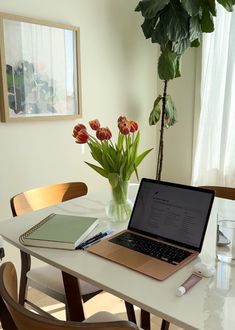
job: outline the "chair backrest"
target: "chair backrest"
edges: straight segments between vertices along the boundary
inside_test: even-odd
[[[200,186],[203,188],[210,189],[215,191],[215,195],[218,197],[224,198],[227,199],[235,200],[235,188],[230,187],[214,186]]]
[[[82,182],[71,182],[69,183],[65,183],[50,185],[34,189],[24,192],[18,194],[11,198],[10,203],[11,208],[13,216],[17,216],[25,213],[30,211],[34,211],[43,208],[57,204],[60,202],[65,201],[82,196],[87,194],[88,189],[86,184]]]
[[[36,314],[30,311],[18,303],[17,298],[17,278],[16,271],[14,265],[10,262],[6,262],[1,265],[0,270],[0,294],[4,301],[15,323],[18,330],[63,330],[67,329],[74,330],[80,329],[81,330],[137,330],[138,328],[135,324],[128,321],[102,322],[92,323],[84,323],[67,321],[63,321],[55,319],[47,318],[44,316]]]

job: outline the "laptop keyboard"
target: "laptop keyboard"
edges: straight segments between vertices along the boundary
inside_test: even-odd
[[[125,232],[111,239],[110,238],[110,242],[123,246],[135,251],[139,252],[157,259],[159,259],[172,264],[177,265],[193,253],[161,242],[160,242],[147,238],[129,232]]]

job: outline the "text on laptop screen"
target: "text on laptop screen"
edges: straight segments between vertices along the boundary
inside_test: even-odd
[[[137,198],[128,229],[133,230],[141,231],[151,235],[182,244],[188,245],[192,247],[199,248],[202,241],[203,234],[205,230],[211,205],[212,198],[212,194],[195,189],[188,188],[185,186],[169,185],[152,180],[147,181],[143,180],[140,187]]]

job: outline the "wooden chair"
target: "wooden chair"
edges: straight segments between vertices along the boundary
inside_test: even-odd
[[[216,186],[200,186],[203,188],[214,190],[215,192],[216,197],[219,197],[228,199],[235,200],[235,188],[230,187]]]
[[[17,277],[14,265],[10,262],[5,262],[0,269],[0,294],[9,312],[9,318],[11,318],[11,323],[7,324],[3,329],[6,330],[63,330],[67,329],[76,330],[126,330],[138,330],[138,328],[135,324],[128,321],[122,321],[110,313],[104,312],[100,312],[88,318],[85,322],[79,323],[80,322],[63,321],[55,319],[50,319],[30,311],[20,304],[19,304],[17,296]]]
[[[82,182],[72,182],[68,183],[64,183],[51,185],[34,189],[18,194],[10,199],[10,204],[13,216],[18,216],[28,212],[37,210],[79,197],[87,194],[88,189],[86,184]],[[66,303],[63,280],[61,271],[53,266],[47,265],[31,269],[31,259],[30,255],[20,250],[21,256],[21,272],[19,294],[19,302],[22,306],[26,302],[39,313],[44,313],[35,304],[27,299],[27,287],[30,286],[65,304]],[[96,287],[82,280],[78,280],[83,302],[85,302],[93,297],[102,291]],[[125,302],[128,318],[130,320],[136,323],[135,315],[133,305]],[[144,323],[148,322],[148,316],[143,310],[142,314],[143,314],[142,318]],[[67,319],[70,319],[68,312],[67,310]]]
[[[26,302],[38,312],[43,313],[33,302],[27,300],[27,290],[28,286],[32,287],[65,304],[66,302],[63,281],[61,271],[53,266],[47,265],[31,269],[31,260],[30,255],[20,250],[21,256],[21,273],[19,293],[19,302],[22,306]],[[69,183],[64,183],[46,186],[34,189],[18,194],[10,199],[10,203],[13,216],[21,215],[25,213],[57,204],[60,202],[65,201],[82,196],[87,194],[88,189],[85,183],[81,182],[73,182]],[[79,282],[82,297],[84,302],[100,292],[102,291],[94,286],[81,280]]]

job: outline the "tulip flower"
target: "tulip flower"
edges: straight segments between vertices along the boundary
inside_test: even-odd
[[[130,132],[132,132],[133,133],[137,131],[138,129],[138,123],[135,121],[131,120],[130,122],[129,120]]]
[[[120,116],[118,119],[118,124],[122,122],[126,122],[127,120],[128,119],[124,116]]]
[[[76,136],[75,135],[76,140],[75,142],[79,144],[82,144],[87,143],[88,139],[89,141],[89,135],[86,129],[83,128],[79,130]]]
[[[86,131],[86,126],[82,124],[81,125],[80,123],[76,125],[73,130],[73,137],[75,137],[75,139],[78,133],[81,129],[85,129]]]
[[[101,141],[105,140],[109,140],[112,136],[112,134],[108,127],[104,128],[99,128],[96,132],[96,137]]]
[[[137,167],[145,157],[152,149],[146,150],[139,154],[138,153],[138,147],[140,139],[140,131],[138,131],[138,123],[133,120],[129,120],[124,116],[120,116],[118,119],[117,125],[119,129],[117,141],[115,144],[112,140],[112,131],[107,127],[100,127],[100,123],[98,119],[96,119],[89,121],[90,128],[95,132],[95,136],[90,135],[87,130],[85,125],[81,124],[76,125],[73,130],[73,135],[76,143],[81,144],[87,143],[93,157],[97,164],[86,162],[86,164],[101,175],[107,178],[114,189],[119,182],[127,182],[134,171],[138,179]]]
[[[97,119],[89,121],[89,126],[90,124],[91,129],[96,131],[100,128],[100,124],[98,120],[99,119]]]
[[[105,128],[106,136],[106,140],[110,140],[112,136],[112,134],[108,127]]]
[[[122,121],[124,122],[120,122],[118,125],[120,132],[124,135],[128,135],[130,132],[130,126],[128,121]]]

